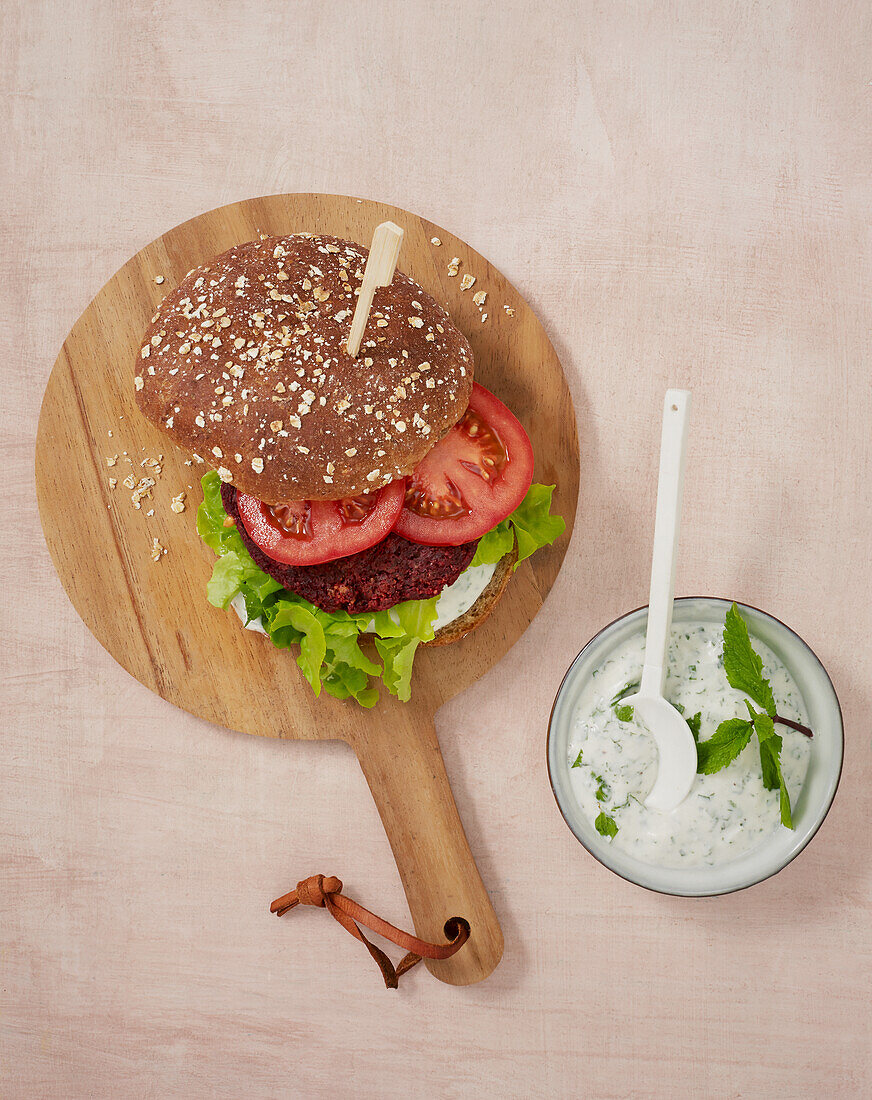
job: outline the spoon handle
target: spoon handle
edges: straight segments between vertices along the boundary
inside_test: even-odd
[[[660,460],[645,655],[640,691],[642,695],[662,695],[665,677],[665,664],[672,617],[679,529],[680,525],[687,433],[691,399],[690,390],[667,390],[664,402]]]

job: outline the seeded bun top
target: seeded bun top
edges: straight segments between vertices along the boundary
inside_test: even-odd
[[[224,480],[270,504],[297,499],[335,499],[370,492],[412,471],[443,434],[460,419],[469,402],[474,364],[469,344],[444,311],[420,286],[397,270],[390,286],[377,289],[358,357],[352,360],[345,348],[368,250],[335,237],[302,235],[269,238],[236,246],[190,274],[164,298],[144,337],[134,381],[139,409],[179,445],[214,466]]]

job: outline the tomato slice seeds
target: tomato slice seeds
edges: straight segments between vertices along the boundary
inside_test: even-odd
[[[395,528],[396,533],[412,541],[433,545],[457,545],[479,538],[508,516],[522,501],[533,479],[533,450],[525,430],[509,409],[484,387],[475,382],[467,411],[457,424],[435,445],[409,478],[404,507]]]

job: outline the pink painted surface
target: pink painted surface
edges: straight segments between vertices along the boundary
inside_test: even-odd
[[[0,264],[4,486],[0,547],[6,575],[0,852],[0,1096],[467,1096],[868,1096],[872,1090],[869,714],[872,710],[870,283],[869,5],[858,3],[742,4],[390,4],[386,5],[7,2],[1,24],[3,225]],[[357,766],[344,746],[249,739],[196,721],[149,694],[117,667],[79,623],[56,579],[42,542],[33,494],[33,445],[41,391],[64,334],[103,282],[139,247],[175,222],[235,198],[278,191],[336,191],[393,201],[450,227],[498,265],[536,307],[564,362],[577,405],[582,446],[582,501],[571,553],[544,611],[497,670],[438,715],[441,738],[460,811],[507,936],[504,962],[484,985],[449,989],[420,970],[389,994],[360,946],[318,911],[271,918],[268,901],[314,871],[339,874],[356,897],[401,922],[408,917],[385,837]],[[848,750],[840,794],[815,843],[779,877],[734,898],[690,902],[647,894],[611,876],[586,856],[559,819],[544,766],[544,728],[554,689],[579,646],[606,621],[646,599],[659,403],[667,384],[693,388],[694,404],[678,592],[730,595],[766,607],[805,636],[830,670],[844,705]]]

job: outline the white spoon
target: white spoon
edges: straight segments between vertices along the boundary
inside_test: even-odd
[[[659,757],[656,780],[646,800],[647,807],[664,812],[674,809],[689,793],[697,769],[697,751],[690,729],[679,711],[663,697],[665,666],[672,618],[678,539],[680,523],[690,391],[670,390],[665,395],[644,667],[638,693],[625,699],[653,736]]]

